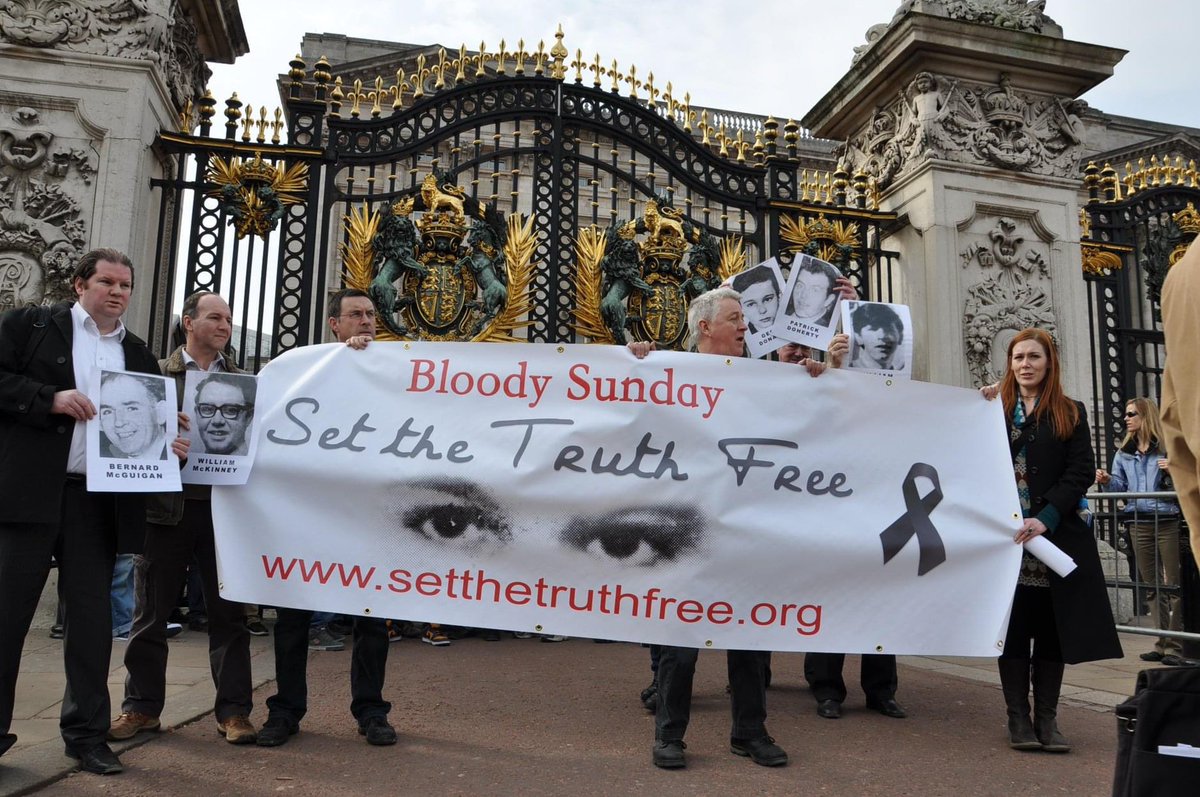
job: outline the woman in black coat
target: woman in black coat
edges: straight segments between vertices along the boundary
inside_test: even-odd
[[[1058,353],[1050,334],[1038,329],[1024,329],[1015,336],[1008,346],[1008,367],[1000,384],[983,389],[989,399],[998,393],[1003,401],[1016,480],[1024,519],[1014,539],[1019,545],[1041,534],[1075,560],[1078,568],[1062,578],[1024,552],[1004,647],[998,663],[1007,708],[1010,746],[1019,750],[1070,751],[1070,745],[1057,728],[1056,713],[1065,664],[1122,657],[1093,534],[1078,513],[1080,502],[1094,478],[1094,459],[1083,405],[1065,396],[1061,385]],[[1028,696],[1032,681],[1034,700],[1032,723]]]

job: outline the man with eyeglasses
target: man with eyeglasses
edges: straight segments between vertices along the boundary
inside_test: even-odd
[[[299,731],[299,725],[307,710],[307,663],[309,650],[342,649],[316,645],[317,641],[329,637],[320,620],[315,626],[313,610],[281,607],[278,612],[274,644],[277,692],[267,699],[268,716],[258,736],[257,745],[265,747],[282,746]],[[387,718],[392,705],[382,697],[389,643],[385,619],[359,616],[353,619],[353,646],[350,669],[351,712],[358,725],[358,732],[370,745],[387,746],[397,743],[397,735]],[[328,304],[328,326],[339,342],[357,350],[365,349],[375,338],[376,316],[373,302],[365,292],[355,289],[343,289],[331,295]]]
[[[251,378],[227,373],[215,373],[200,382],[196,389],[195,407],[199,437],[204,453],[231,456],[245,456],[248,452],[248,434],[254,411],[255,383]]]
[[[127,740],[142,731],[158,731],[166,694],[167,645],[166,623],[185,580],[188,567],[194,561],[201,578],[208,614],[209,655],[216,693],[214,709],[219,733],[230,744],[253,744],[257,733],[249,718],[253,706],[249,638],[242,604],[225,600],[219,595],[210,499],[211,486],[185,484],[181,492],[148,495],[146,543],[135,570],[136,607],[134,621],[124,660],[127,673],[122,712],[107,732],[110,740]],[[180,316],[186,342],[158,364],[163,374],[176,379],[177,395],[182,402],[186,374],[190,369],[210,373],[201,387],[203,402],[217,408],[209,417],[198,419],[201,438],[210,453],[230,453],[243,445],[250,414],[243,410],[247,402],[243,390],[220,381],[242,373],[225,354],[233,330],[230,306],[216,293],[201,291],[186,298]],[[214,428],[224,431],[214,437]]]

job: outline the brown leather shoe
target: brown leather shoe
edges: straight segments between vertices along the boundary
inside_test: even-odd
[[[254,744],[257,739],[257,732],[247,717],[242,715],[235,715],[222,722],[218,722],[218,732],[231,744]]]
[[[107,734],[107,739],[117,741],[129,739],[141,731],[158,731],[161,727],[159,718],[136,712],[123,712],[117,719],[113,721]]]

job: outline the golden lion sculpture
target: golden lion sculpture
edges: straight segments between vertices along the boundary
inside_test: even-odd
[[[427,212],[448,212],[460,218],[465,218],[463,196],[461,190],[456,187],[446,186],[454,191],[458,191],[458,195],[443,190],[438,186],[436,178],[431,174],[424,179],[421,189],[421,195]]]

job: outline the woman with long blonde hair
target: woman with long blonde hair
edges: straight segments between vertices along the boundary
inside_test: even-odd
[[[1139,397],[1127,401],[1124,416],[1127,433],[1115,455],[1110,473],[1102,469],[1096,470],[1095,481],[1107,492],[1156,492],[1171,489],[1166,452],[1161,442],[1162,434],[1158,405],[1149,398]],[[1177,588],[1180,582],[1179,506],[1176,501],[1150,498],[1136,498],[1126,503],[1121,517],[1129,532],[1139,578],[1144,584]],[[1174,631],[1182,631],[1181,599],[1177,590],[1169,592],[1153,588],[1148,595],[1154,627]],[[1158,639],[1153,650],[1140,654],[1142,660],[1176,666],[1187,663],[1182,654],[1182,642],[1177,638],[1163,636]]]
[[[1095,540],[1076,510],[1094,477],[1093,451],[1083,406],[1064,394],[1057,348],[1050,334],[1040,329],[1025,329],[1016,334],[1009,345],[1006,371],[1000,383],[981,390],[988,399],[1000,394],[1003,402],[1016,484],[1023,512],[1023,523],[1013,539],[1020,545],[1041,534],[1073,558],[1078,568],[1062,578],[1027,553],[1023,555],[1003,651],[997,662],[1008,714],[1009,744],[1013,749],[1067,752],[1071,746],[1058,729],[1056,717],[1065,664],[1123,656],[1113,622]],[[1031,682],[1034,699],[1032,722],[1029,701]]]

